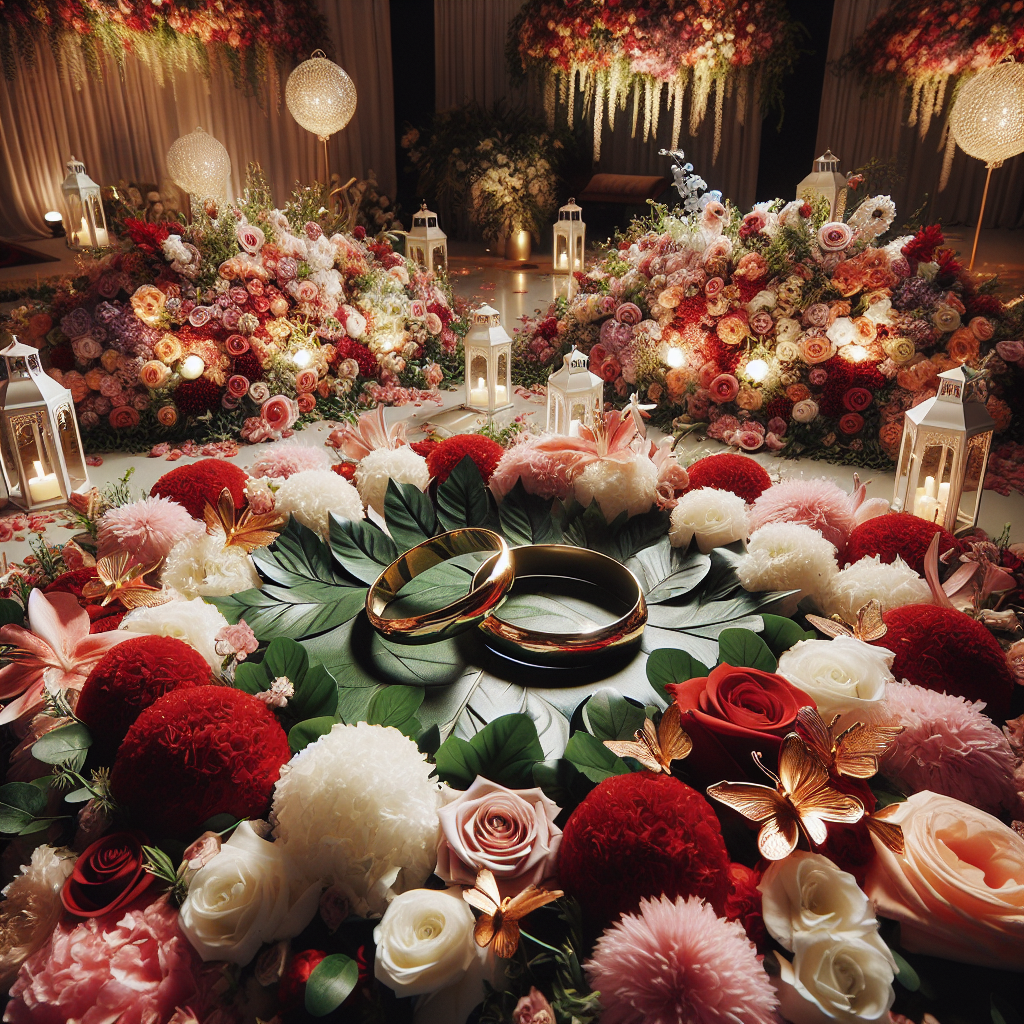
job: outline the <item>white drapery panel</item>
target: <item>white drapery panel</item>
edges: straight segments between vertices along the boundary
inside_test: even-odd
[[[943,124],[949,109],[948,99],[942,114],[934,117],[924,141],[919,138],[917,127],[905,125],[910,102],[898,87],[892,86],[879,96],[864,96],[864,82],[854,74],[837,75],[830,70],[825,77],[816,141],[816,155],[830,148],[841,159],[843,172],[855,169],[874,157],[885,159],[895,157],[904,180],[893,190],[899,217],[909,216],[927,192],[929,199],[926,218],[951,223],[975,223],[980,205],[986,171],[983,163],[957,150],[948,184],[944,192],[937,192],[943,157],[940,142]],[[1024,226],[1024,156],[1017,156],[993,172],[984,221],[986,227],[1018,228]],[[873,18],[889,6],[889,0],[835,0],[828,54],[829,62],[842,57]]]
[[[79,92],[59,73],[46,44],[42,44],[35,69],[20,68],[13,83],[0,77],[0,236],[12,238],[45,236],[44,212],[62,208],[60,188],[71,155],[83,160],[91,177],[102,185],[122,179],[159,182],[165,178],[165,156],[172,141],[200,125],[225,145],[232,161],[230,194],[239,195],[249,162],[260,163],[279,204],[287,200],[296,181],[309,182],[323,176],[322,149],[314,136],[297,125],[283,104],[284,80],[268,83],[266,110],[234,86],[226,69],[216,70],[209,81],[197,72],[178,72],[162,86],[150,69],[129,55],[122,76],[112,67],[101,80],[90,77]],[[326,17],[337,60],[353,79],[358,93],[357,109],[350,124],[330,140],[331,171],[362,178],[373,168],[384,191],[393,196],[396,185],[389,0],[317,0]]]

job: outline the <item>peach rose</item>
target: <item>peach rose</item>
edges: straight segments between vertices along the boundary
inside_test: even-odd
[[[178,419],[178,413],[176,407],[172,405],[165,405],[158,410],[156,415],[159,423],[163,426],[169,428],[174,426]]]
[[[163,335],[154,345],[154,353],[155,357],[168,365],[170,365],[180,360],[183,354],[181,345],[178,339],[172,334],[168,333]]]
[[[61,382],[63,386],[71,391],[73,400],[76,404],[81,402],[88,396],[90,389],[83,375],[77,371],[69,371],[62,376]]]
[[[1024,838],[990,814],[958,800],[926,790],[897,805],[889,820],[902,825],[906,852],[899,857],[873,837],[876,853],[864,887],[879,915],[900,921],[901,944],[910,951],[1003,970],[1024,971]]]
[[[874,341],[877,335],[877,328],[875,323],[866,316],[862,316],[853,318],[852,323],[856,329],[862,344],[866,345]]]
[[[154,390],[161,387],[166,381],[170,375],[170,371],[167,365],[157,360],[151,360],[143,364],[139,371],[139,381],[146,387]]]
[[[950,358],[961,364],[975,361],[979,354],[979,341],[974,332],[968,327],[960,327],[950,337],[947,347],[947,353]]]
[[[665,381],[670,403],[676,405],[680,403],[685,396],[693,379],[693,373],[689,368],[681,367],[668,370]]]
[[[802,384],[794,384],[787,387],[785,390],[786,397],[793,402],[798,402],[806,399],[810,397],[811,393],[807,386]]]
[[[761,407],[763,403],[763,398],[761,392],[756,389],[741,387],[736,397],[736,404],[742,409],[749,411],[758,411]]]
[[[803,338],[799,345],[800,354],[806,363],[813,365],[827,361],[835,354],[836,348],[832,340],[826,336],[808,335]]]
[[[111,426],[115,429],[129,429],[138,425],[140,419],[138,411],[132,406],[125,405],[113,408],[109,415],[109,421]]]
[[[718,337],[724,344],[733,345],[738,345],[748,336],[749,332],[747,318],[737,313],[732,313],[719,320],[716,326],[716,333]]]
[[[300,414],[306,414],[313,411],[316,405],[316,398],[313,394],[306,392],[298,395],[296,402]]]
[[[971,319],[968,325],[970,329],[979,342],[982,342],[990,340],[995,330],[989,320],[984,317],[977,316]]]
[[[136,316],[145,323],[151,326],[156,326],[159,322],[163,313],[166,300],[164,293],[154,285],[143,285],[138,288],[132,296],[130,301]]]
[[[104,370],[98,367],[91,369],[84,375],[84,379],[89,388],[94,391],[100,391],[102,385],[102,381],[108,376]]]
[[[295,387],[297,392],[302,393],[312,392],[316,387],[318,380],[318,375],[316,369],[304,369],[295,374]]]

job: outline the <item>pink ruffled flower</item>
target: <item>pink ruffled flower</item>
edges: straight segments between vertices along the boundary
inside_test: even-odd
[[[719,404],[723,404],[733,401],[739,392],[739,383],[737,378],[731,374],[722,373],[712,380],[709,388],[711,400]]]
[[[264,402],[260,411],[261,419],[271,431],[279,433],[291,428],[299,417],[299,408],[295,400],[283,395],[277,395]]]
[[[299,444],[283,443],[271,447],[261,453],[249,468],[251,476],[260,477],[287,478],[296,473],[311,470],[319,470],[328,469],[330,465],[330,457],[322,448],[315,448]]]
[[[785,441],[774,432],[769,431],[766,435],[764,440],[765,446],[771,450],[778,451],[785,447]]]
[[[239,225],[236,232],[236,236],[239,243],[243,250],[251,254],[256,254],[263,247],[265,240],[265,235],[261,228],[251,225]]]
[[[125,550],[138,564],[149,564],[166,556],[177,542],[187,536],[201,533],[202,527],[180,504],[163,497],[148,496],[135,502],[107,510],[99,521],[97,537],[99,558]],[[158,454],[166,454],[167,449]]]
[[[236,625],[229,625],[220,629],[214,638],[216,643],[222,643],[230,647],[238,661],[244,661],[248,655],[254,653],[259,648],[259,643],[252,629],[241,619]]]
[[[563,499],[572,492],[571,477],[567,463],[553,454],[537,448],[538,438],[523,441],[508,449],[498,464],[489,482],[489,487],[499,503],[521,478],[526,493],[536,494],[546,499]]]
[[[735,430],[731,442],[746,451],[757,451],[765,443],[765,439],[760,432],[747,428]]]
[[[556,1024],[556,1017],[545,995],[532,986],[528,995],[520,998],[513,1011],[513,1024]]]

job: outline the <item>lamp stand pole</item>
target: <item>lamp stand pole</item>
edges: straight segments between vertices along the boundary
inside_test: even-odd
[[[986,165],[987,169],[986,179],[973,244],[970,262],[969,263],[969,271],[973,270],[982,222],[992,170],[1002,162],[997,163],[991,162]]]

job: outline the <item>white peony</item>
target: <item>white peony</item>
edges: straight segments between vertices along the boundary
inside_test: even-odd
[[[435,867],[440,830],[438,813],[442,802],[438,785],[429,778],[432,768],[413,742],[395,728],[360,723],[355,725],[336,724],[327,734],[305,748],[283,767],[275,791],[273,806],[276,836],[298,871],[308,879],[338,886],[349,900],[354,912],[364,917],[380,915],[393,895],[422,885]]]
[[[214,606],[206,603],[200,598],[189,599],[179,596],[169,602],[153,608],[138,608],[128,613],[121,622],[120,628],[131,632],[174,637],[189,644],[204,657],[214,672],[219,673],[224,658],[216,652],[216,633],[229,625],[223,614]]]
[[[891,564],[882,563],[879,555],[864,557],[842,570],[833,578],[825,605],[826,615],[839,614],[845,621],[854,622],[860,609],[873,600],[878,600],[883,612],[908,604],[931,604],[933,599],[927,582],[898,556]]]
[[[623,511],[632,516],[646,512],[653,506],[657,498],[658,470],[647,456],[639,456],[628,462],[619,462],[612,460],[602,460],[591,463],[573,482],[575,499],[584,507],[596,500],[606,520],[609,524]]]
[[[172,588],[188,598],[208,596],[225,596],[261,586],[261,581],[248,553],[239,546],[225,547],[225,533],[220,530],[212,534],[205,532],[183,538],[168,553],[161,572],[161,583]]]
[[[747,538],[748,526],[746,504],[742,498],[732,492],[706,487],[685,493],[678,501],[671,514],[669,536],[673,547],[687,547],[695,536],[698,547],[703,554],[713,549]]]
[[[384,503],[389,479],[399,483],[410,483],[424,491],[431,477],[424,458],[407,445],[401,445],[395,449],[379,448],[372,450],[360,460],[355,472],[354,481],[363,504],[370,507],[380,516],[384,516]]]
[[[325,540],[328,536],[330,513],[347,520],[358,520],[363,518],[363,506],[357,490],[353,485],[331,470],[306,470],[292,475],[283,482],[276,493],[275,511],[292,514],[301,524],[319,533]]]
[[[776,334],[777,342],[782,343],[795,343],[801,336],[803,332],[799,322],[789,317],[781,317],[776,324]]]
[[[813,596],[820,604],[822,594],[828,593],[832,580],[836,574],[835,547],[811,527],[794,523],[774,523],[763,526],[751,535],[747,552],[737,569],[741,585],[748,591],[799,590],[802,594]]]
[[[211,860],[195,873],[179,914],[179,926],[204,961],[219,960],[245,965],[250,962],[264,943],[293,937],[309,924],[317,910],[321,888],[318,882],[310,884],[290,882],[289,865],[281,845],[260,839],[248,821],[243,821]]]
[[[828,722],[833,716],[855,713],[859,722],[874,719],[884,703],[886,684],[895,681],[890,669],[895,657],[894,653],[882,647],[877,647],[853,637],[840,636],[830,640],[805,640],[797,643],[780,657],[777,672],[813,698],[822,717]]]

